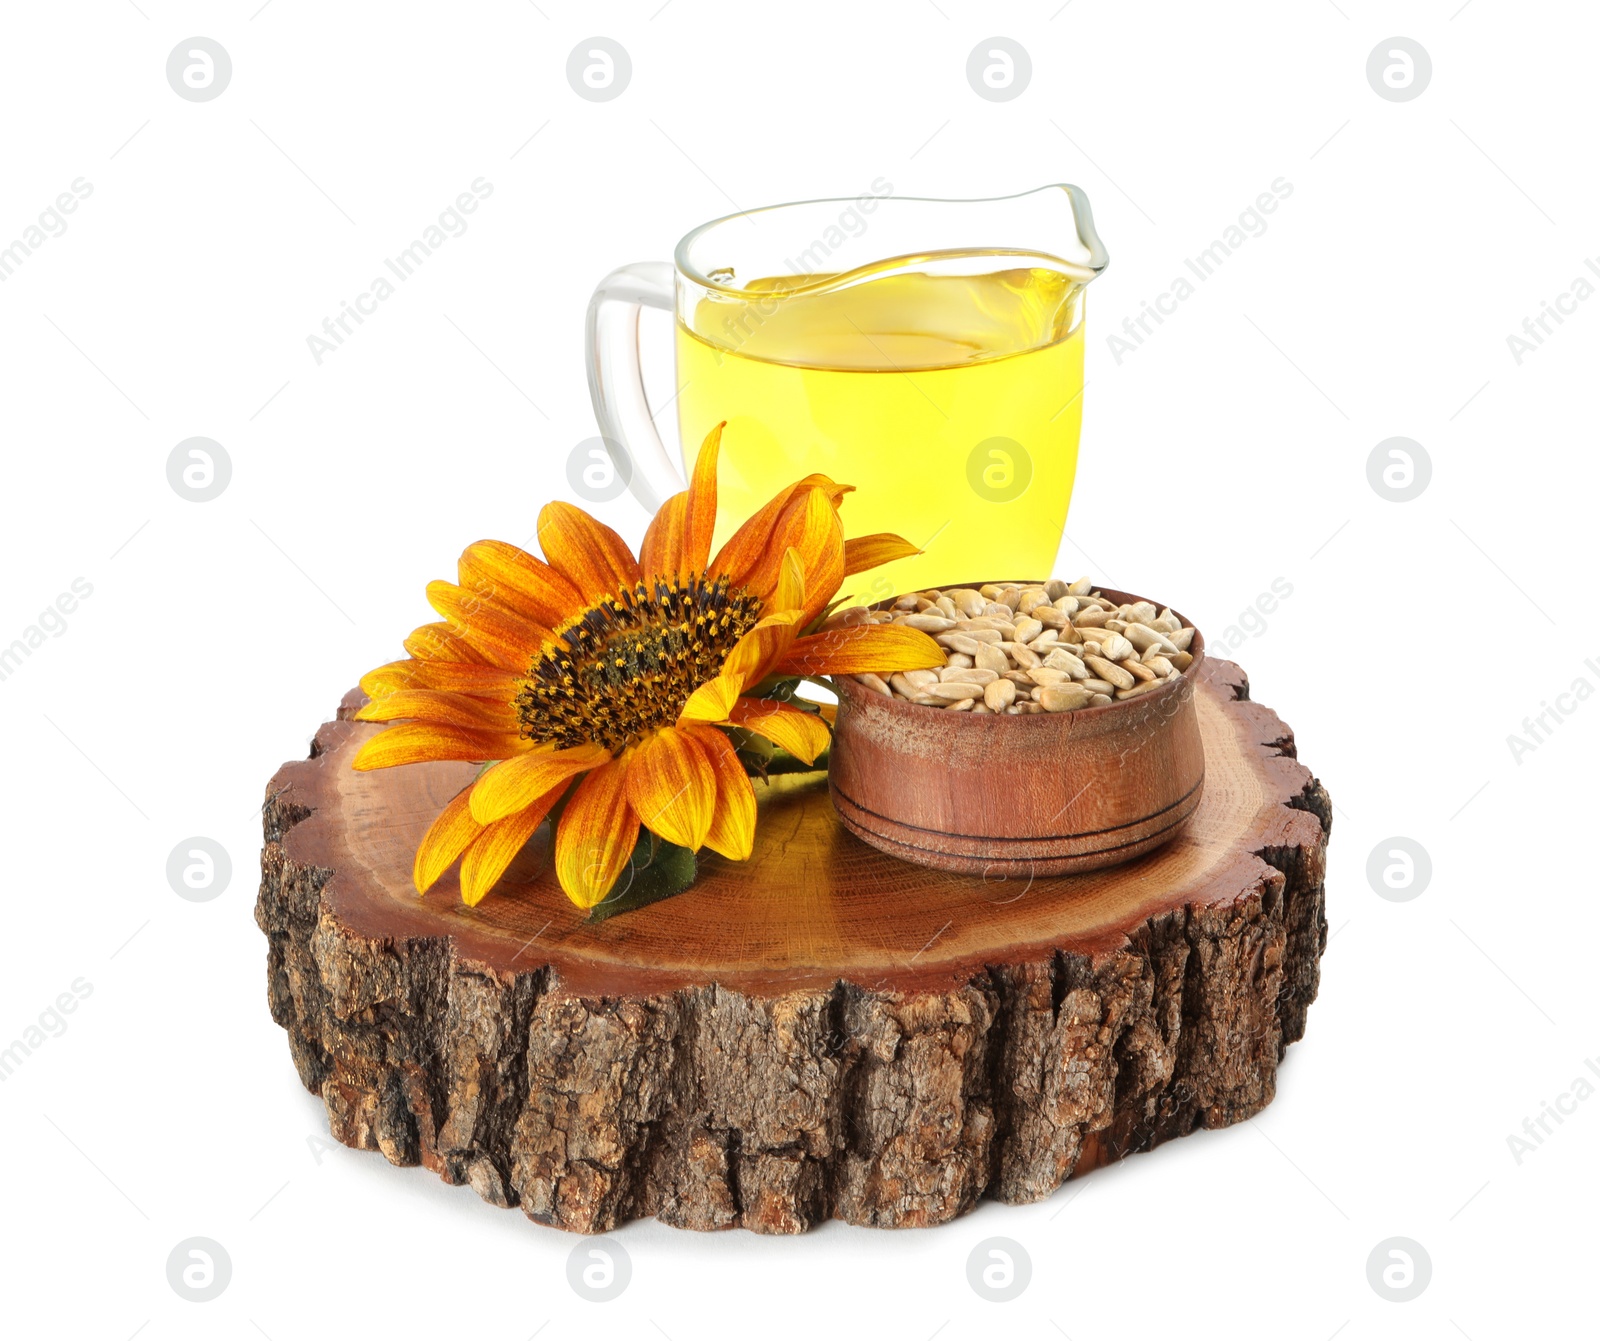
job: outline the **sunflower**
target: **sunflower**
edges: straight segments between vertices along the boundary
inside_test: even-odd
[[[459,859],[463,901],[477,904],[560,801],[554,848],[555,872],[569,899],[587,909],[605,897],[627,864],[643,827],[668,842],[742,861],[752,850],[756,811],[753,785],[724,727],[744,728],[811,764],[828,743],[828,726],[817,713],[750,693],[772,677],[899,671],[943,664],[943,651],[925,634],[898,624],[861,625],[813,631],[845,577],[920,551],[898,536],[880,534],[845,541],[837,508],[850,487],[814,474],[779,492],[711,556],[721,424],[704,440],[688,490],[669,498],[649,525],[637,560],[618,534],[570,503],[551,502],[537,519],[543,561],[504,541],[477,541],[460,558],[457,583],[431,582],[426,595],[443,620],[418,628],[403,644],[409,656],[366,674],[360,719],[391,724],[364,744],[353,764],[363,770],[437,760],[494,762],[440,812],[415,853],[414,883],[424,893]]]

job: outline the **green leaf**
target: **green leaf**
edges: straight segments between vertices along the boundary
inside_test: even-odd
[[[591,924],[600,922],[618,914],[630,912],[683,892],[694,882],[697,872],[696,854],[692,851],[660,839],[643,829],[628,864],[604,899],[592,908],[588,920]]]

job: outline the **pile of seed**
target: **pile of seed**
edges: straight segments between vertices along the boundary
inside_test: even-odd
[[[895,673],[887,681],[874,674],[859,674],[855,679],[877,692],[933,707],[984,714],[1018,715],[1102,706],[1145,693],[1178,676],[1194,661],[1189,651],[1194,632],[1168,610],[1143,601],[1119,605],[1097,591],[1087,577],[1069,584],[1056,580],[1040,585],[997,583],[975,589],[929,590],[901,597],[887,609],[847,608],[829,617],[828,626],[892,622],[927,631],[947,651],[944,668]]]

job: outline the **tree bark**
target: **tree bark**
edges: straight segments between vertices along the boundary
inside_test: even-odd
[[[423,830],[476,769],[443,763],[356,774],[349,760],[376,727],[351,720],[358,693],[317,734],[309,760],[284,766],[268,787],[257,921],[269,938],[268,997],[304,1085],[324,1099],[334,1137],[402,1165],[419,1163],[541,1223],[592,1234],[644,1215],[687,1228],[796,1233],[828,1217],[885,1228],[942,1224],[984,1198],[1027,1203],[1049,1196],[1066,1178],[1200,1128],[1248,1119],[1273,1098],[1277,1062],[1303,1031],[1327,937],[1323,885],[1330,807],[1326,791],[1296,759],[1291,731],[1249,696],[1239,667],[1211,662],[1196,692],[1208,768],[1204,799],[1187,831],[1167,847],[1123,867],[1082,875],[994,884],[903,864],[843,833],[819,778],[785,777],[762,784],[756,853],[742,865],[706,855],[698,883],[679,897],[593,925],[565,899],[531,850],[477,909],[464,908],[452,874],[423,900],[411,889],[411,858]]]

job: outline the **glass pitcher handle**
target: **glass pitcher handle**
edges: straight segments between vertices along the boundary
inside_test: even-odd
[[[597,287],[589,305],[586,323],[587,377],[595,415],[602,436],[613,453],[620,447],[626,460],[614,463],[626,473],[631,493],[653,514],[669,496],[687,487],[679,469],[656,428],[645,394],[639,348],[640,309],[646,306],[672,311],[675,304],[674,265],[666,262],[642,262],[621,267],[606,276]]]

